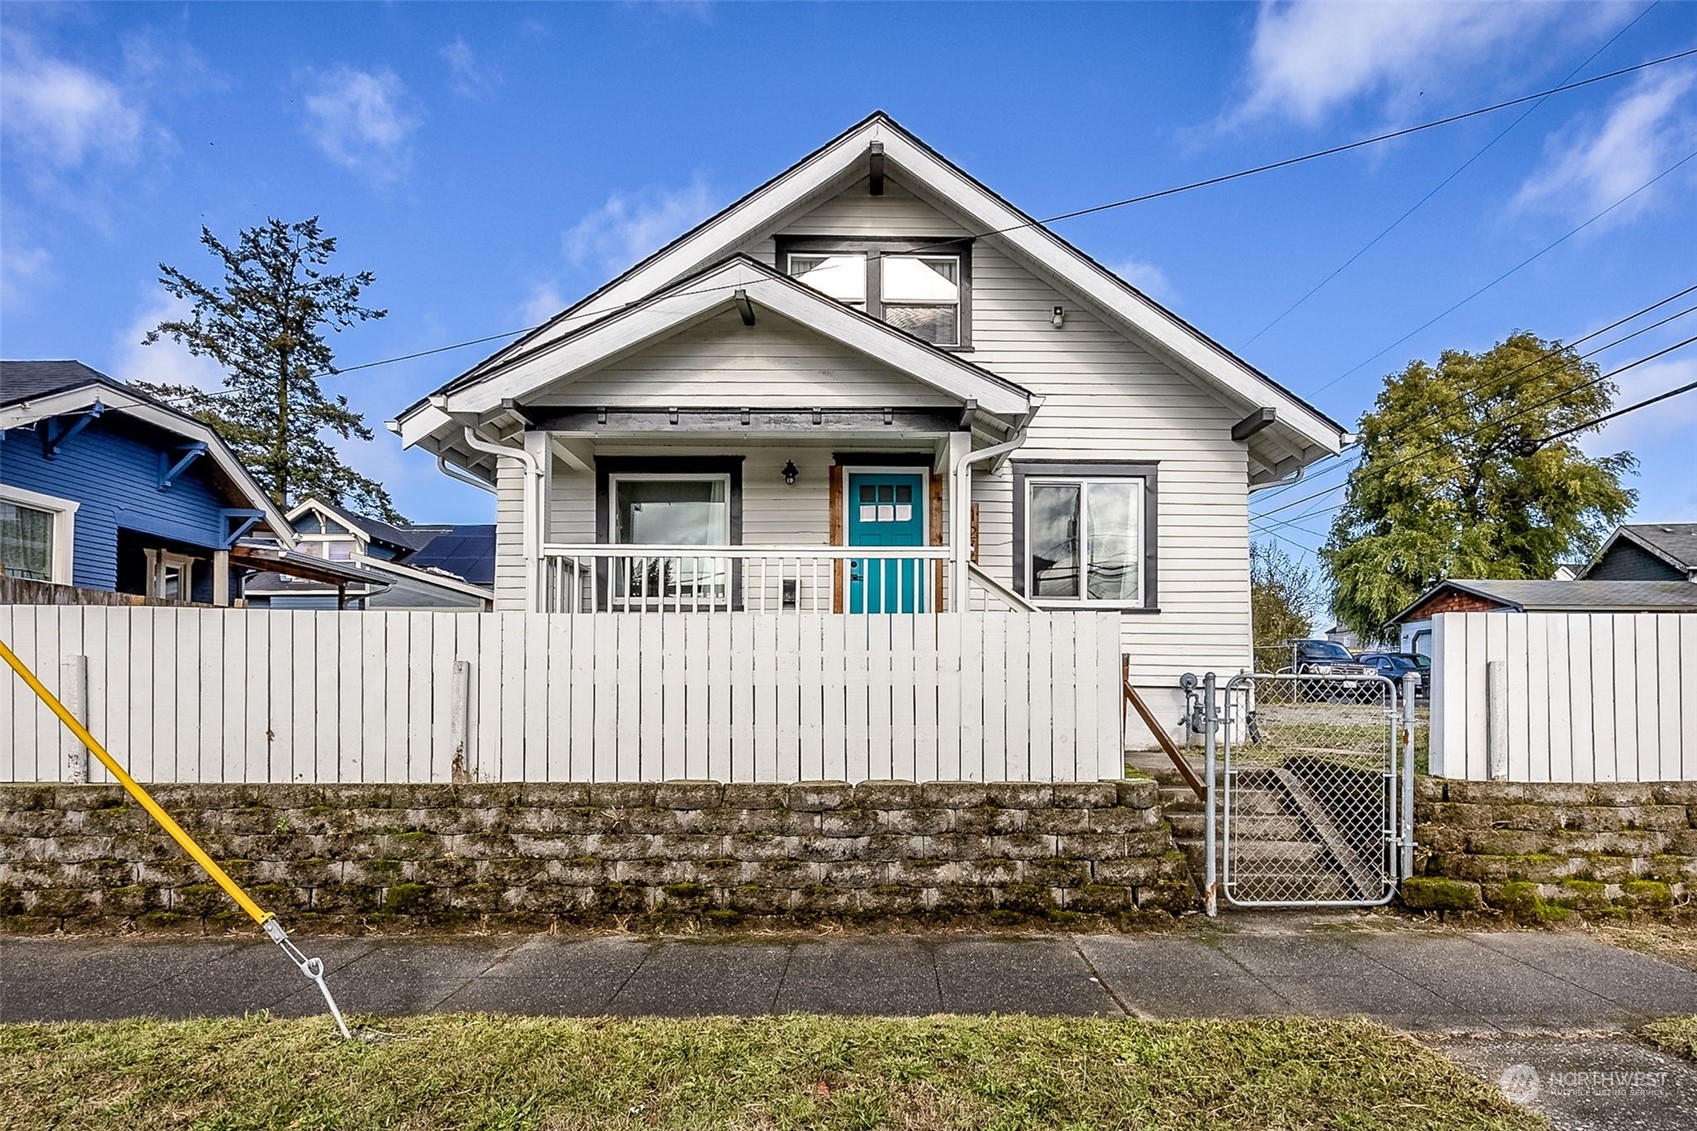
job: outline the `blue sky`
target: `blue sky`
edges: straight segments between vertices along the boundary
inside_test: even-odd
[[[173,309],[155,279],[160,261],[212,276],[196,237],[203,223],[226,238],[267,218],[317,216],[340,241],[339,265],[377,273],[368,297],[392,312],[335,342],[344,367],[526,327],[557,310],[879,107],[1015,203],[1040,217],[1150,191],[1491,103],[1697,45],[1697,4],[809,5],[610,4],[6,5],[0,15],[0,353],[7,357],[76,357],[120,378],[216,380],[205,364],[140,337]],[[1697,64],[1689,60],[1548,99],[1482,154],[1524,107],[1332,159],[1056,225],[1061,233],[1346,425],[1370,404],[1385,374],[1445,348],[1483,349],[1517,328],[1570,340],[1697,282],[1697,159],[1682,166],[1453,313],[1409,333],[1697,150]],[[493,349],[492,344],[331,378],[379,432],[348,452],[414,519],[488,520],[491,498],[447,479],[380,429],[383,420]],[[1585,447],[1640,455],[1638,520],[1697,520],[1697,394],[1624,418]],[[1697,378],[1697,346],[1623,377],[1621,404]],[[1331,495],[1277,513],[1259,524],[1296,546],[1317,546],[1331,518]],[[1446,177],[1474,158],[1442,191],[1293,313],[1262,329]],[[1618,365],[1695,334],[1693,314],[1596,358]],[[1256,496],[1261,512],[1342,480],[1317,471],[1310,487]]]

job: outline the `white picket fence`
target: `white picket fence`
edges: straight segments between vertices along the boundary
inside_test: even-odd
[[[493,614],[0,606],[0,636],[57,692],[86,677],[86,723],[142,782],[448,782],[459,764],[473,780],[618,781],[707,778],[725,781],[846,780],[1094,780],[1123,774],[1119,622],[1115,613],[985,613],[850,616],[808,613]],[[63,729],[21,680],[0,666],[0,781],[65,781]]]
[[[1697,614],[1629,614],[1448,613],[1434,617],[1430,769],[1436,775],[1476,780],[1545,781],[1648,781],[1697,780]]]

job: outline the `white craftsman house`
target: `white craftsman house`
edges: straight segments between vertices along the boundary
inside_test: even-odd
[[[1045,228],[881,113],[877,112],[562,313],[405,410],[391,428],[439,457],[443,471],[497,491],[496,609],[579,615],[596,612],[923,614],[1017,609],[1113,611],[1132,680],[1165,718],[1181,716],[1177,679],[1184,670],[1234,672],[1249,665],[1248,494],[1341,449],[1341,427]],[[1139,746],[1149,738],[1133,716],[1127,740]]]

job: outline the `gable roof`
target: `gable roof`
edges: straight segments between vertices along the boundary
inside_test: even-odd
[[[442,574],[484,589],[493,586],[495,570],[495,524],[418,523],[394,524],[367,517],[315,497],[303,501],[289,512],[288,518],[293,523],[312,510],[334,519],[361,541],[385,543],[401,551],[394,560],[367,559],[373,568],[408,567],[407,572],[442,580]]]
[[[571,334],[588,322],[617,312],[780,226],[785,219],[833,195],[862,175],[871,143],[881,144],[886,162],[902,172],[904,186],[922,188],[971,219],[983,238],[994,238],[1012,254],[1084,298],[1135,339],[1247,409],[1270,407],[1276,411],[1276,425],[1303,454],[1301,464],[1341,449],[1345,434],[1343,427],[1120,278],[960,169],[879,110],[532,332],[500,350],[442,387],[436,395],[449,394],[481,384],[514,360]],[[429,410],[429,398],[411,405],[400,416],[404,434],[419,434],[410,421]]]
[[[269,497],[213,428],[159,399],[75,360],[20,361],[0,361],[0,431],[89,408],[98,400],[103,406],[206,445],[208,453],[237,495],[241,496],[250,508],[262,511],[265,523],[288,548],[294,544],[292,527]]]
[[[1452,590],[1495,602],[1512,612],[1630,613],[1635,612],[1697,612],[1697,584],[1681,581],[1587,581],[1452,579],[1438,583],[1390,620],[1392,624],[1424,618],[1417,615],[1433,598]]]
[[[905,331],[837,301],[747,255],[738,252],[633,303],[554,337],[537,339],[524,350],[510,351],[499,367],[433,396],[429,407],[401,420],[402,444],[415,444],[451,421],[451,413],[486,413],[545,384],[553,384],[599,365],[660,336],[736,305],[738,293],[763,285],[752,305],[808,327],[811,331],[883,363],[959,401],[974,400],[982,411],[1011,418],[1027,416],[1041,400],[1028,390],[952,352],[937,347]]]
[[[1674,568],[1689,574],[1697,572],[1697,523],[1624,524],[1615,531],[1593,559],[1585,565],[1580,577],[1584,578],[1596,567],[1616,544],[1623,539],[1635,544]]]

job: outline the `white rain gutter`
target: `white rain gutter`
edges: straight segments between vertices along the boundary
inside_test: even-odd
[[[951,468],[950,486],[953,516],[950,529],[954,551],[951,564],[951,591],[957,612],[965,609],[970,556],[970,465],[1004,456],[1021,447],[1027,439],[1027,429],[1033,412],[1027,414],[1012,439],[1002,444],[964,453],[956,458]]]
[[[464,429],[464,441],[472,450],[502,458],[512,458],[521,461],[528,473],[524,482],[524,500],[523,549],[525,564],[526,612],[537,612],[538,592],[537,577],[540,564],[543,526],[543,470],[539,461],[524,448],[495,443],[478,436],[472,426],[466,425]]]

